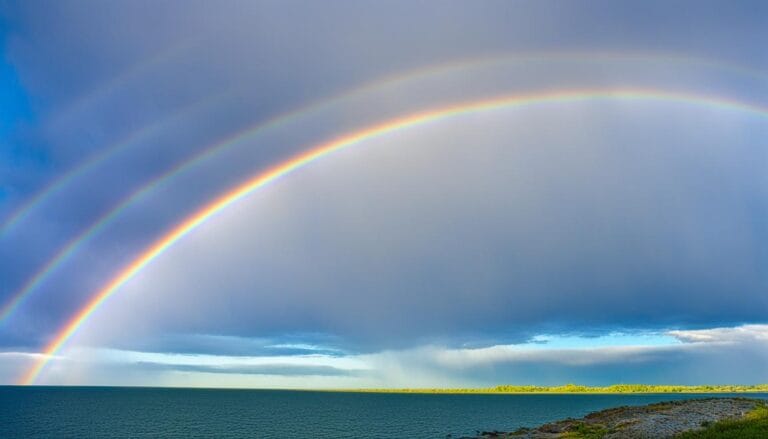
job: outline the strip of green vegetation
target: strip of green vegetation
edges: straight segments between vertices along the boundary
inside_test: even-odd
[[[768,406],[761,404],[743,418],[739,420],[728,420],[720,421],[708,426],[702,430],[686,432],[675,437],[679,439],[711,439],[715,438],[724,439],[734,438],[743,439],[763,439],[768,438]]]
[[[581,421],[573,431],[566,433],[561,437],[571,439],[601,439],[610,432],[605,426],[598,424],[587,424]]]
[[[561,386],[530,386],[504,385],[488,388],[473,388],[457,389],[447,388],[379,389],[354,389],[349,391],[379,393],[428,393],[451,394],[465,393],[472,394],[478,393],[487,394],[545,394],[549,393],[556,394],[570,393],[601,394],[644,393],[745,393],[768,392],[768,384],[752,385],[699,385],[695,386],[665,385],[619,384],[608,386],[585,386],[573,384],[569,384]]]

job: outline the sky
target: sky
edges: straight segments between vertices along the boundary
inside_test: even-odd
[[[293,388],[488,386],[503,384],[751,384],[768,382],[768,54],[768,5],[758,1],[481,1],[326,1],[159,1],[32,1],[0,3],[0,384],[107,385]],[[180,224],[238,186],[306,152],[342,143],[346,146],[320,156],[223,206],[127,275],[126,270]],[[86,308],[118,278],[107,299]]]

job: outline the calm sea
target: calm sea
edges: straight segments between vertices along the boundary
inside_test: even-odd
[[[456,437],[473,434],[479,430],[511,430],[523,426],[531,426],[567,417],[578,417],[595,410],[622,405],[641,405],[659,401],[700,397],[707,395],[437,395],[336,393],[290,391],[72,387],[0,387],[0,438],[53,437],[118,437],[317,438],[445,438],[449,433]],[[768,399],[768,394],[751,395]]]

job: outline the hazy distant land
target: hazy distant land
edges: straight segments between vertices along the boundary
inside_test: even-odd
[[[488,394],[569,394],[575,393],[592,394],[621,394],[644,393],[768,393],[768,384],[746,385],[697,385],[693,386],[673,385],[618,384],[607,386],[587,386],[572,384],[568,384],[560,386],[504,385],[486,388],[420,388],[340,389],[340,391],[382,393],[424,393],[447,394],[467,393]]]

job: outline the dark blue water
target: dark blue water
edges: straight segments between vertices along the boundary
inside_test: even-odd
[[[659,401],[708,396],[703,395],[444,395],[335,393],[288,391],[72,387],[0,387],[0,438],[31,437],[124,437],[309,438],[369,437],[374,438],[443,438],[449,433],[457,436],[473,434],[478,430],[512,430],[522,426],[531,426],[567,417],[578,417],[592,411],[620,405],[641,405]],[[768,399],[768,394],[751,395]]]

